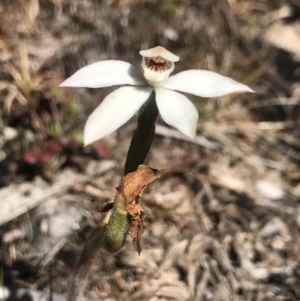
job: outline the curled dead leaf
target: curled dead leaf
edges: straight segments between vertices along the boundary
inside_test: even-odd
[[[130,227],[129,234],[133,240],[132,243],[134,249],[140,254],[142,250],[142,245],[141,247],[140,239],[144,231],[143,225],[144,215],[146,215],[142,211],[140,215],[135,217],[136,218],[132,218]]]
[[[118,252],[124,245],[126,236],[128,232],[133,239],[133,248],[140,254],[142,248],[140,243],[140,239],[143,232],[143,221],[145,213],[141,205],[141,193],[149,184],[161,176],[165,170],[152,169],[145,165],[139,165],[138,169],[134,172],[129,173],[123,177],[120,184],[117,188],[117,193],[115,198],[114,205],[110,219],[106,228],[105,243],[105,248],[110,252]]]

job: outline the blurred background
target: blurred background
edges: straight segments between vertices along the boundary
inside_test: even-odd
[[[97,89],[81,89],[57,88],[61,82],[83,66],[100,60],[119,59],[140,66],[139,50],[161,45],[180,57],[174,73],[188,69],[206,69],[220,73],[250,86],[257,94],[232,95],[218,99],[204,99],[188,95],[200,112],[196,142],[191,142],[159,120],[152,150],[147,162],[150,167],[168,170],[162,178],[151,185],[144,194],[143,205],[146,211],[145,230],[142,239],[143,251],[139,257],[132,247],[130,239],[119,253],[112,255],[101,249],[91,269],[78,285],[80,294],[88,300],[196,300],[300,300],[300,142],[300,5],[298,0],[102,0],[0,0],[0,300],[60,300],[67,291],[68,281],[86,238],[105,216],[99,209],[112,201],[121,177],[127,151],[136,123],[135,118],[113,134],[83,149],[82,131],[87,117],[113,88]]]

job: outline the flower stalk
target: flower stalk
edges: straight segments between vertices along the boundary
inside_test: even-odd
[[[139,112],[137,123],[137,127],[133,135],[127,155],[124,171],[124,175],[127,175],[128,173],[133,172],[137,169],[139,165],[144,163],[146,159],[152,144],[155,133],[155,122],[157,118],[158,114],[158,109],[155,100],[155,92],[153,91],[150,95],[146,103],[142,107]]]

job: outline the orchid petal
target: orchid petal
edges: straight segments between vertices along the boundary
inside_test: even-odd
[[[123,61],[113,60],[108,60],[104,61],[101,61],[91,64],[80,69],[74,74],[63,82],[59,87],[77,87],[96,88],[107,87],[115,85],[146,85],[141,72],[131,64]]]
[[[162,88],[155,88],[156,98],[156,102],[161,116],[164,121],[192,139],[195,137],[195,133],[197,124],[198,117],[198,113],[195,107],[189,99],[185,96],[177,92]]]
[[[116,130],[130,119],[135,113],[147,100],[152,90],[151,88],[129,87],[122,87],[109,94],[93,112],[89,117],[85,126],[84,133],[84,144],[85,146],[95,141],[100,139]]]
[[[218,97],[222,96],[236,92],[254,92],[251,88],[228,77],[226,77],[214,72],[205,70],[187,70],[189,71],[184,71],[172,76],[164,83],[160,86],[162,87],[183,92],[192,94],[203,97]]]

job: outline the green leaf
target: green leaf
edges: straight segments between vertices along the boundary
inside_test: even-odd
[[[63,132],[62,125],[58,121],[50,125],[49,131],[49,135],[54,136],[52,137],[56,137],[58,138],[62,136]]]
[[[106,225],[104,241],[104,247],[108,252],[113,253],[119,251],[124,245],[126,238],[130,225],[131,218],[127,211],[124,210],[115,206],[112,210],[110,218],[108,224]]]
[[[83,144],[84,138],[83,134],[82,132],[78,132],[73,134],[73,138],[76,142],[81,143]]]

